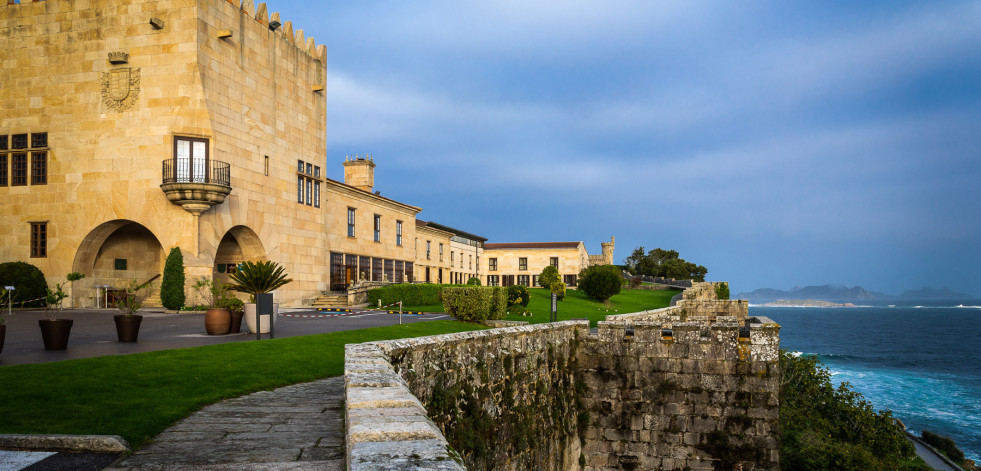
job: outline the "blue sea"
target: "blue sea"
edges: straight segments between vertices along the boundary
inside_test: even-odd
[[[981,300],[949,301],[894,301],[850,308],[774,307],[750,306],[750,314],[766,316],[780,324],[781,347],[789,351],[815,355],[828,367],[834,382],[848,382],[878,409],[889,409],[916,434],[925,429],[951,437],[970,459],[981,462]]]

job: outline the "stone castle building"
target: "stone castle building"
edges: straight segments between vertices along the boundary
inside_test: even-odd
[[[340,291],[357,280],[416,281],[464,283],[473,275],[485,282],[498,275],[484,256],[486,238],[416,218],[422,209],[374,193],[374,159],[364,155],[345,159],[343,182],[326,178],[326,49],[261,4],[238,0],[53,0],[25,2],[0,6],[0,60],[0,238],[0,261],[25,260],[39,267],[53,284],[72,271],[87,275],[74,286],[73,306],[94,306],[99,298],[97,286],[123,287],[132,280],[143,282],[160,276],[167,253],[178,246],[183,254],[188,284],[201,277],[227,280],[227,273],[244,260],[273,260],[283,265],[294,281],[276,293],[285,304],[305,304],[325,291]],[[577,247],[530,256],[529,275],[539,273],[547,257],[560,256],[564,273],[573,274],[591,261],[580,242]],[[501,246],[495,258],[502,268],[512,263]]]

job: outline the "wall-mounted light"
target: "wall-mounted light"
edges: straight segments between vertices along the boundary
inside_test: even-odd
[[[269,29],[274,31],[280,27],[281,25],[280,21],[276,20],[271,20],[269,23]]]
[[[165,24],[164,21],[158,18],[150,18],[149,23],[156,29],[163,29]]]
[[[232,36],[232,31],[230,30],[218,30],[217,35],[218,38],[228,38]]]

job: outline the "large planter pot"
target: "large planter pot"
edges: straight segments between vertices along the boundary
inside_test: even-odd
[[[68,343],[71,328],[73,324],[73,320],[69,319],[65,319],[49,320],[43,319],[38,321],[42,336],[43,343],[46,350],[66,350]]]
[[[256,303],[247,303],[243,306],[245,307],[244,316],[249,332],[256,333]],[[270,315],[261,315],[260,324],[260,329],[258,333],[269,333],[271,317]],[[274,315],[278,315],[278,303],[273,304]]]
[[[139,315],[134,315],[130,316],[124,315],[115,315],[114,319],[117,332],[118,342],[137,342],[139,331],[143,316]]]
[[[206,330],[209,335],[223,335],[228,333],[230,329],[231,319],[229,310],[224,308],[214,308],[206,310],[205,315],[205,324]]]
[[[231,321],[229,334],[236,334],[240,332],[242,320],[244,315],[244,311],[238,310],[230,311],[230,317]]]

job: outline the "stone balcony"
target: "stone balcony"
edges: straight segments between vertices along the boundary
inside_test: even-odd
[[[161,187],[169,201],[180,206],[192,214],[199,215],[214,205],[221,204],[232,190],[230,183],[230,165],[224,162],[213,160],[198,162],[182,159],[168,159],[163,162]]]

